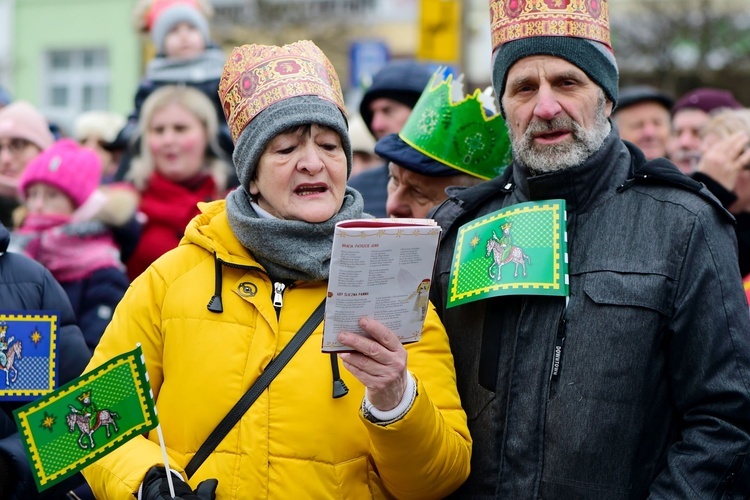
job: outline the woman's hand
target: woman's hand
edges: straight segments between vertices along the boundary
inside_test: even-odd
[[[348,332],[342,332],[338,338],[341,343],[348,347],[352,348],[355,352],[339,354],[345,368],[367,387],[367,397],[374,407],[382,411],[388,411],[396,407],[403,398],[407,382],[407,352],[395,334],[381,323],[371,318],[364,317],[359,320],[359,325],[371,338]]]

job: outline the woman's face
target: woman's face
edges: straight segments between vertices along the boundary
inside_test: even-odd
[[[324,222],[336,214],[341,208],[346,187],[347,167],[347,157],[342,145],[341,138],[337,132],[327,127],[312,125],[309,130],[303,128],[294,132],[279,134],[268,143],[259,160],[255,179],[250,182],[249,190],[262,208],[278,218],[292,220],[301,220],[313,223]]]
[[[19,178],[28,163],[40,153],[41,149],[30,141],[19,137],[8,137],[6,138],[0,138],[0,174],[12,178]]]
[[[99,157],[102,163],[102,177],[108,177],[112,176],[117,172],[118,164],[114,154],[103,147],[103,139],[94,133],[80,140],[81,145],[89,148],[95,151]]]
[[[208,144],[207,132],[202,122],[190,111],[178,103],[170,103],[155,112],[150,122],[147,132],[147,143],[154,160],[156,170],[167,179],[177,183],[188,181],[196,176],[202,169]]]

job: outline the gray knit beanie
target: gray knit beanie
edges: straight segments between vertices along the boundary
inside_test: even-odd
[[[609,99],[616,105],[618,94],[619,71],[613,53],[603,44],[589,39],[567,36],[535,36],[526,38],[510,41],[499,46],[493,55],[492,68],[492,81],[498,100],[502,100],[508,72],[512,65],[522,58],[534,55],[549,55],[564,59],[578,67],[601,88]]]
[[[167,35],[178,23],[185,22],[194,26],[199,30],[203,37],[205,46],[210,43],[210,35],[208,22],[206,18],[198,9],[191,5],[187,4],[177,4],[166,9],[159,14],[151,29],[152,40],[156,48],[158,53],[163,54],[165,41]]]
[[[351,171],[352,165],[352,151],[346,118],[340,109],[332,102],[314,95],[303,95],[289,98],[275,103],[264,110],[251,120],[243,130],[236,142],[233,154],[233,160],[239,181],[243,187],[248,188],[250,181],[254,179],[258,162],[268,143],[278,134],[293,127],[312,123],[328,127],[339,133],[347,160],[347,178]]]

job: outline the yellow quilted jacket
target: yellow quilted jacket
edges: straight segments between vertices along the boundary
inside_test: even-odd
[[[410,411],[401,420],[383,427],[367,421],[359,412],[365,389],[342,365],[340,374],[350,390],[347,396],[333,400],[330,355],[321,353],[322,324],[313,334],[189,481],[193,487],[206,478],[218,478],[218,499],[283,498],[441,498],[458,487],[468,476],[472,442],[457,392],[448,336],[431,305],[420,342],[408,345],[408,368],[417,381],[418,394]],[[222,201],[201,205],[202,213],[191,222],[179,247],[163,256],[135,280],[121,302],[90,363],[88,370],[141,343],[171,466],[181,472],[215,426],[285,346],[325,296],[326,283],[295,282],[284,293],[279,318],[272,302],[273,285],[264,271],[231,232]],[[149,467],[163,462],[155,429],[146,437],[138,436],[83,471],[97,498],[132,499]],[[219,285],[224,312],[210,312],[206,307]]]

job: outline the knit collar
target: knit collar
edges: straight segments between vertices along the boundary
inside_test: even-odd
[[[265,269],[268,274],[275,279],[284,280],[320,281],[328,279],[331,253],[335,224],[344,220],[363,218],[364,199],[357,191],[347,187],[342,206],[338,213],[328,220],[321,223],[261,217],[253,208],[251,198],[246,189],[241,186],[230,193],[226,199],[227,218],[234,235]]]

